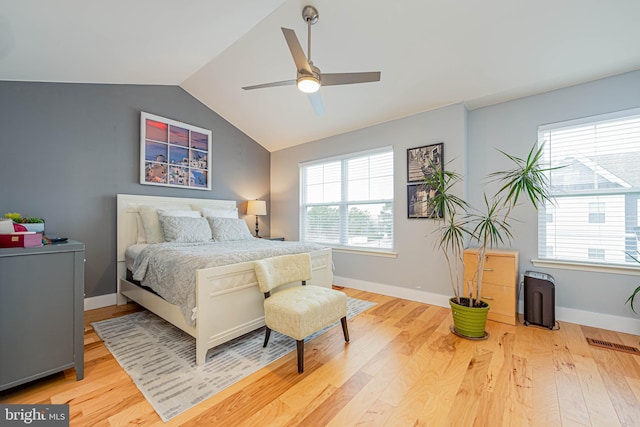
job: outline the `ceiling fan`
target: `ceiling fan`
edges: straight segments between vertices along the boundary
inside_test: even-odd
[[[321,73],[320,69],[314,65],[311,59],[311,26],[317,22],[319,17],[317,9],[307,4],[302,11],[302,16],[308,26],[308,57],[306,57],[293,29],[281,28],[297,69],[297,78],[293,80],[288,80],[243,87],[242,89],[247,90],[289,85],[296,85],[300,91],[306,93],[317,115],[324,113],[324,107],[318,90],[323,86],[354,84],[380,81],[380,72],[334,73]]]

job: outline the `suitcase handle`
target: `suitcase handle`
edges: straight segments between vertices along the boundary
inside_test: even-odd
[[[493,271],[493,268],[484,268],[484,271]]]
[[[490,300],[494,300],[494,297],[486,296],[482,296],[482,299]]]

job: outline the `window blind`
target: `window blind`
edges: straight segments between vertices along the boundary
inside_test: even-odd
[[[538,127],[539,141],[544,144],[545,160],[552,169],[548,174],[550,189],[555,199],[555,204],[548,203],[539,211],[538,226],[538,255],[540,259],[614,265],[635,264],[629,254],[636,256],[639,249],[640,231],[640,108],[610,114]]]
[[[336,246],[385,250],[393,250],[393,151],[390,146],[380,150],[362,152],[300,165],[301,208],[300,212],[301,240],[312,241]]]

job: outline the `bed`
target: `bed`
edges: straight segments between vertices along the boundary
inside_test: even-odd
[[[127,276],[127,249],[140,243],[142,226],[140,219],[141,212],[150,207],[169,208],[189,206],[194,210],[206,209],[225,210],[232,210],[236,208],[236,201],[117,194],[117,288],[118,304],[124,304],[130,300],[134,301],[195,338],[196,342],[196,365],[202,365],[209,349],[256,329],[264,326],[263,296],[259,289],[253,266],[253,261],[241,262],[228,265],[199,269],[195,271],[195,322],[189,321],[178,306],[170,303],[155,293],[140,286]],[[309,252],[312,260],[312,280],[308,282],[318,286],[331,287],[333,279],[331,249],[325,248]]]

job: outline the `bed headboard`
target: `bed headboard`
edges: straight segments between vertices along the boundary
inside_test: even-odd
[[[189,205],[194,209],[198,209],[203,207],[212,208],[232,209],[236,208],[236,201],[232,200],[219,200],[154,196],[122,194],[117,194],[117,261],[119,264],[125,262],[125,251],[127,247],[137,243],[138,211],[138,207],[146,205],[151,205],[160,207],[164,206]]]

